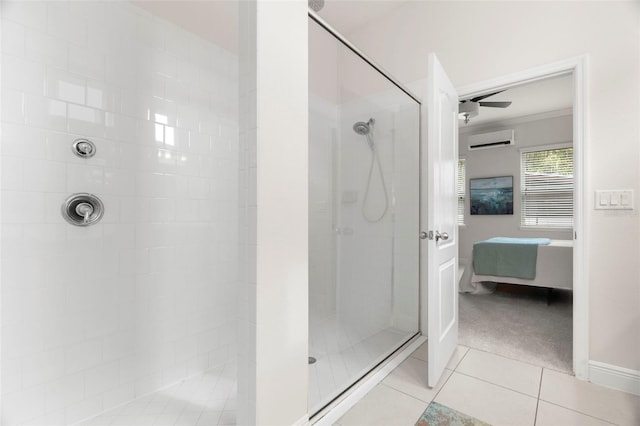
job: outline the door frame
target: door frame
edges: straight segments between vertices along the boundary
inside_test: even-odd
[[[588,116],[587,95],[587,79],[588,55],[582,55],[576,57],[532,68],[457,88],[459,97],[467,98],[498,91],[556,76],[572,74],[574,78],[573,103],[573,138],[574,160],[574,191],[573,288],[573,370],[576,377],[583,380],[589,380],[589,283],[586,265],[588,245],[585,237],[588,194],[588,186],[586,180],[588,137],[587,120]]]

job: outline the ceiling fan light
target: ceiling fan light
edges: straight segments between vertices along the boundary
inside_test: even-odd
[[[464,124],[468,124],[470,120],[471,116],[471,114],[466,112],[462,112],[464,113],[459,113],[459,118],[460,120],[464,120]]]
[[[464,123],[467,124],[470,118],[478,115],[479,111],[479,107],[478,103],[474,102],[463,102],[459,104],[459,111],[458,116],[460,120],[464,120]]]
[[[472,115],[473,116],[477,115],[479,111],[479,104],[475,102],[464,102],[459,104],[459,113],[468,113]]]

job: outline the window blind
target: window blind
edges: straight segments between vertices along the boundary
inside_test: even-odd
[[[458,211],[458,225],[464,225],[465,209],[465,197],[466,193],[465,180],[466,182],[465,173],[465,159],[459,159],[458,163],[457,178],[457,184],[458,206],[457,213]]]
[[[573,167],[573,148],[558,148],[536,151],[522,152],[521,157],[521,194],[522,198],[521,213],[521,225],[527,227],[564,228],[573,228],[573,200],[574,196]]]

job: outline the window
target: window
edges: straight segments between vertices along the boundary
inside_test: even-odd
[[[573,228],[573,149],[569,147],[555,147],[549,149],[530,151],[522,151],[521,156],[521,195],[522,199],[521,212],[521,223],[522,227]]]
[[[465,191],[466,193],[465,184],[465,159],[459,159],[458,163],[457,176],[457,184],[458,206],[458,225],[464,225],[465,209]]]

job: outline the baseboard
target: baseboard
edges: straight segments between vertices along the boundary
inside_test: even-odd
[[[640,396],[640,371],[625,368],[596,361],[589,361],[589,381],[593,383]]]

